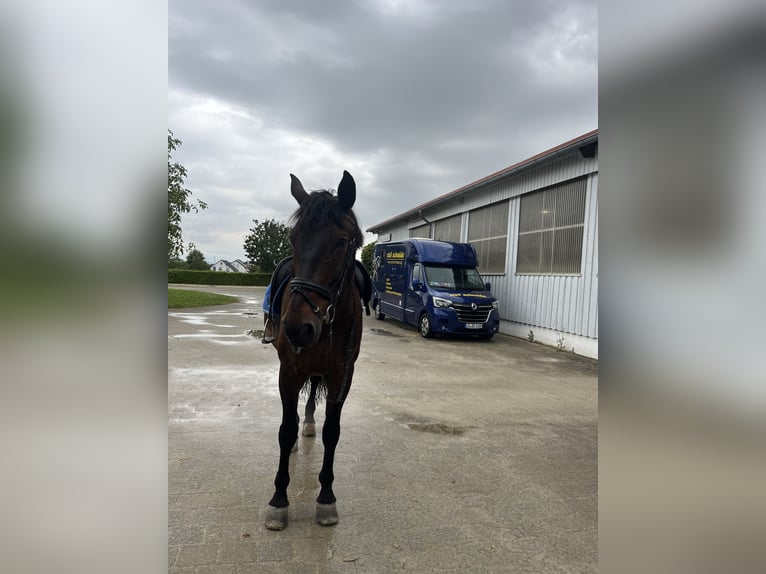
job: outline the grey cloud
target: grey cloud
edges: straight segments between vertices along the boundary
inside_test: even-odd
[[[399,12],[374,3],[199,2],[174,0],[170,3],[169,88],[208,97],[248,111],[258,124],[238,129],[238,152],[205,142],[204,129],[189,125],[188,153],[196,165],[227,164],[228,174],[213,179],[198,173],[197,184],[242,188],[240,203],[265,211],[278,210],[280,174],[298,168],[279,163],[297,159],[281,146],[258,139],[265,133],[293,133],[332,145],[334,153],[300,162],[318,176],[331,177],[323,186],[336,186],[335,175],[347,165],[326,165],[343,157],[372,169],[371,205],[360,200],[357,210],[364,224],[370,225],[561,142],[597,127],[596,62],[596,8],[593,2],[524,2],[401,4],[399,8],[414,7],[412,12]],[[271,167],[275,181],[268,194],[247,198],[245,191],[254,177],[243,158],[231,159],[246,150],[258,157],[274,156]],[[171,126],[186,143],[185,126]],[[222,128],[215,141],[225,141],[227,132]],[[289,204],[280,210],[292,212]]]

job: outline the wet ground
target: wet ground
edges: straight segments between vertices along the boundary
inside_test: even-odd
[[[175,573],[342,573],[415,572],[419,573],[596,572],[597,544],[597,363],[522,340],[499,335],[490,341],[422,339],[414,328],[365,316],[362,347],[342,421],[334,473],[339,522],[335,527],[320,527],[313,520],[323,448],[320,437],[299,439],[299,449],[291,459],[290,523],[283,532],[268,531],[262,526],[278,461],[277,432],[281,416],[277,385],[278,362],[275,350],[249,333],[262,329],[261,301],[264,287],[188,287],[241,297],[237,305],[168,311],[169,519],[169,571]],[[318,432],[324,417],[321,404],[317,413]]]

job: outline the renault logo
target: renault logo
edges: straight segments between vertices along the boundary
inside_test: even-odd
[[[477,304],[474,302],[472,302],[470,306],[473,311],[476,311],[478,307],[477,308]]]

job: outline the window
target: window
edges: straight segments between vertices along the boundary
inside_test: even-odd
[[[412,276],[411,283],[414,283],[415,281],[419,282],[423,282],[421,271],[421,267],[418,263],[413,267],[412,272]]]
[[[586,192],[585,179],[581,178],[549,189],[522,196],[520,206],[518,251],[516,272],[522,274],[579,274],[581,270],[581,262]]]
[[[460,242],[462,214],[458,214],[435,222],[434,227],[434,239],[442,241],[456,242]]]
[[[431,228],[430,224],[425,224],[410,229],[409,233],[409,237],[414,238],[420,237],[421,238],[431,238]]]
[[[476,248],[478,259],[478,267],[480,272],[486,274],[500,274],[505,273],[509,203],[503,202],[469,212],[468,241]]]
[[[429,285],[434,288],[453,289],[458,289],[462,291],[484,291],[486,287],[480,275],[475,269],[468,267],[455,267],[431,265],[425,264],[425,274],[428,280]]]

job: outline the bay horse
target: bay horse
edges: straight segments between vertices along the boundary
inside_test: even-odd
[[[274,314],[275,346],[280,360],[279,387],[282,409],[282,419],[278,434],[280,453],[274,494],[269,503],[265,523],[266,529],[281,530],[287,526],[288,514],[289,456],[298,436],[299,419],[297,410],[299,393],[307,380],[313,385],[321,379],[324,389],[326,407],[322,435],[324,450],[322,467],[319,475],[320,491],[316,501],[316,520],[320,525],[329,526],[338,523],[336,499],[332,486],[334,480],[333,467],[336,447],[339,439],[341,411],[350,389],[356,360],[359,353],[362,331],[362,305],[360,289],[355,280],[355,256],[363,241],[363,235],[352,209],[356,198],[356,186],[352,176],[344,170],[337,192],[337,197],[328,191],[306,192],[298,178],[291,173],[291,194],[300,205],[292,217],[293,225],[289,237],[293,251],[291,272],[280,291],[281,300],[278,314]]]

